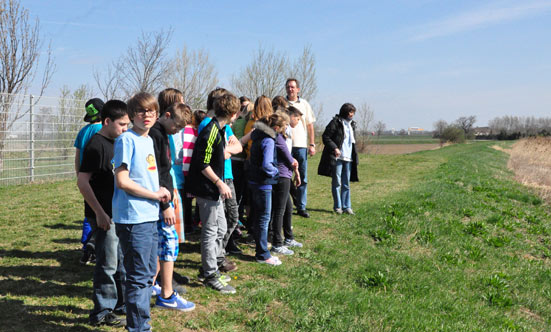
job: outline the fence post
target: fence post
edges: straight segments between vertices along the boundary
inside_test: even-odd
[[[35,141],[34,130],[34,96],[30,94],[30,98],[29,125],[30,138],[29,142],[30,164],[30,182],[34,182],[35,161],[34,150],[34,145]]]

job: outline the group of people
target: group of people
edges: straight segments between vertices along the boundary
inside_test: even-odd
[[[87,125],[80,131],[76,141],[75,167],[77,171],[77,184],[85,202],[85,226],[83,230],[84,255],[81,262],[95,258],[93,285],[93,309],[90,314],[90,324],[125,325],[129,331],[150,331],[150,296],[156,296],[155,305],[160,308],[188,311],[195,309],[195,304],[180,297],[186,290],[175,280],[174,265],[186,233],[198,226],[193,220],[192,202],[195,198],[200,224],[201,265],[198,278],[206,286],[224,294],[236,293],[226,274],[237,269],[236,263],[228,259],[227,255],[242,253],[236,242],[242,223],[255,243],[255,258],[258,263],[277,266],[282,264],[281,255],[292,255],[303,244],[295,240],[292,229],[293,199],[299,216],[307,218],[307,159],[316,153],[313,124],[315,120],[312,109],[307,101],[299,97],[300,88],[298,80],[291,78],[286,81],[287,98],[279,96],[271,100],[265,96],[258,97],[253,103],[246,97],[238,98],[224,88],[218,88],[208,93],[207,111],[193,110],[184,103],[183,93],[172,87],[161,91],[157,98],[146,92],[136,93],[128,101],[91,99],[85,104]],[[355,142],[354,105],[344,103],[339,114],[328,125],[323,135],[324,148],[318,174],[331,176],[335,213],[351,213],[349,180],[357,180]]]

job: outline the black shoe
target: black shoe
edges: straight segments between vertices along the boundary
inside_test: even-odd
[[[85,250],[83,250],[83,252],[82,256],[79,261],[79,263],[83,265],[87,265],[89,263],[90,257],[91,256],[89,252]]]
[[[187,293],[187,291],[185,287],[177,282],[173,278],[172,282],[172,286],[174,291],[175,291],[179,294],[182,295]]]
[[[178,273],[174,271],[173,274],[173,280],[177,282],[177,283],[182,285],[189,284],[190,282],[190,278],[186,276],[181,275]]]
[[[111,312],[102,317],[97,321],[90,321],[90,324],[94,326],[99,326],[103,325],[112,326],[126,326],[126,318],[120,317]]]
[[[297,215],[298,215],[305,218],[310,218],[310,217],[309,213],[305,210],[297,210]]]
[[[236,246],[231,248],[226,248],[226,253],[230,255],[242,255],[243,253],[243,251]]]

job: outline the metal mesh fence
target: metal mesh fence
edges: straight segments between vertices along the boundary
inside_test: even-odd
[[[0,186],[19,184],[38,181],[54,180],[75,177],[74,164],[75,149],[73,145],[79,130],[86,124],[83,120],[85,113],[84,106],[85,100],[43,96],[39,98],[31,95],[20,95],[0,94]]]

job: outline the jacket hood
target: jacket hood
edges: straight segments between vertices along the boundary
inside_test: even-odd
[[[256,121],[254,125],[253,124],[253,128],[255,128],[255,132],[254,130],[251,135],[251,139],[257,139],[263,134],[270,137],[274,140],[276,138],[277,134],[274,129],[273,129],[264,123],[260,121]]]

